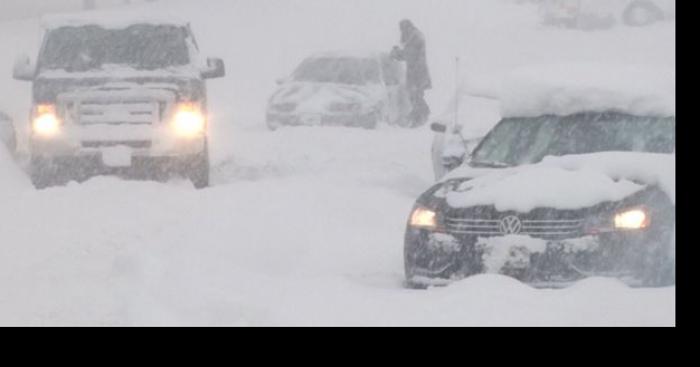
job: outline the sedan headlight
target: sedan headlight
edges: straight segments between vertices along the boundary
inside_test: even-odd
[[[650,216],[648,212],[645,208],[636,208],[619,212],[615,215],[614,220],[615,229],[622,230],[637,230],[644,229],[650,226],[651,222]]]
[[[35,106],[34,117],[32,124],[32,129],[35,134],[47,137],[56,135],[60,131],[61,122],[58,116],[55,105],[47,104],[44,104]]]
[[[204,133],[206,126],[206,119],[199,105],[194,103],[180,103],[178,106],[173,119],[173,127],[178,136],[189,138],[199,136]]]
[[[413,212],[410,219],[410,226],[415,228],[430,229],[436,229],[438,225],[437,218],[437,213],[432,210],[420,207],[417,207]]]

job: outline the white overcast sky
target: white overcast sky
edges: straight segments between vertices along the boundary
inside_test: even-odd
[[[22,18],[41,15],[52,12],[73,11],[81,9],[83,0],[0,0],[0,20]],[[126,0],[95,0],[99,8],[124,3]],[[131,0],[131,2],[139,2],[144,0]]]

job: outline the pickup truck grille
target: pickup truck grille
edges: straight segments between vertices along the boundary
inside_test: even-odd
[[[583,233],[584,219],[558,220],[528,220],[524,219],[520,221],[522,225],[519,232],[514,234],[527,235],[538,238],[552,239],[563,238],[571,238],[580,236]],[[474,235],[487,237],[492,236],[501,236],[509,234],[503,230],[502,220],[480,219],[446,218],[445,222],[445,226],[448,233],[460,235]]]
[[[72,120],[81,125],[96,125],[100,124],[111,125],[153,125],[160,121],[163,108],[160,103],[151,101],[122,101],[117,103],[90,101],[84,101],[67,110],[73,113]]]
[[[64,112],[68,123],[85,126],[106,125],[143,125],[147,126],[160,123],[169,109],[175,104],[177,97],[175,92],[160,87],[123,82],[112,82],[100,86],[62,93],[57,96],[58,104]]]

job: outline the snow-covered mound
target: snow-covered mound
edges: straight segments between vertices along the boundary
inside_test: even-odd
[[[29,185],[29,181],[25,173],[20,168],[12,158],[10,154],[4,146],[0,143],[0,201],[3,196],[15,194],[22,189],[26,189]],[[0,210],[3,210],[1,202],[0,204]],[[0,238],[0,243],[2,242],[2,238]]]
[[[562,64],[536,66],[519,68],[506,77],[501,92],[502,113],[504,117],[523,117],[538,116],[550,114],[563,116],[586,111],[596,112],[615,111],[644,116],[675,116],[675,69],[634,65],[576,64]]]
[[[499,212],[512,210],[525,213],[537,208],[544,207],[562,209],[574,209],[587,207],[607,201],[619,201],[643,189],[648,185],[658,185],[675,203],[675,155],[663,154],[606,152],[578,156],[548,157],[541,163],[497,170],[473,169],[466,167],[454,171],[443,180],[447,181],[456,178],[474,177],[447,194],[447,203],[454,207],[467,207],[483,205],[494,205]]]

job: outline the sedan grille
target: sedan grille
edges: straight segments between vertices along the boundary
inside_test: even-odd
[[[504,220],[476,219],[446,218],[445,223],[447,231],[452,234],[464,235],[491,236],[501,236],[509,234],[514,234],[527,235],[538,238],[566,238],[577,237],[583,233],[584,219],[560,220],[520,220],[522,226],[516,227],[504,223]],[[508,229],[516,229],[518,230],[514,231]]]

